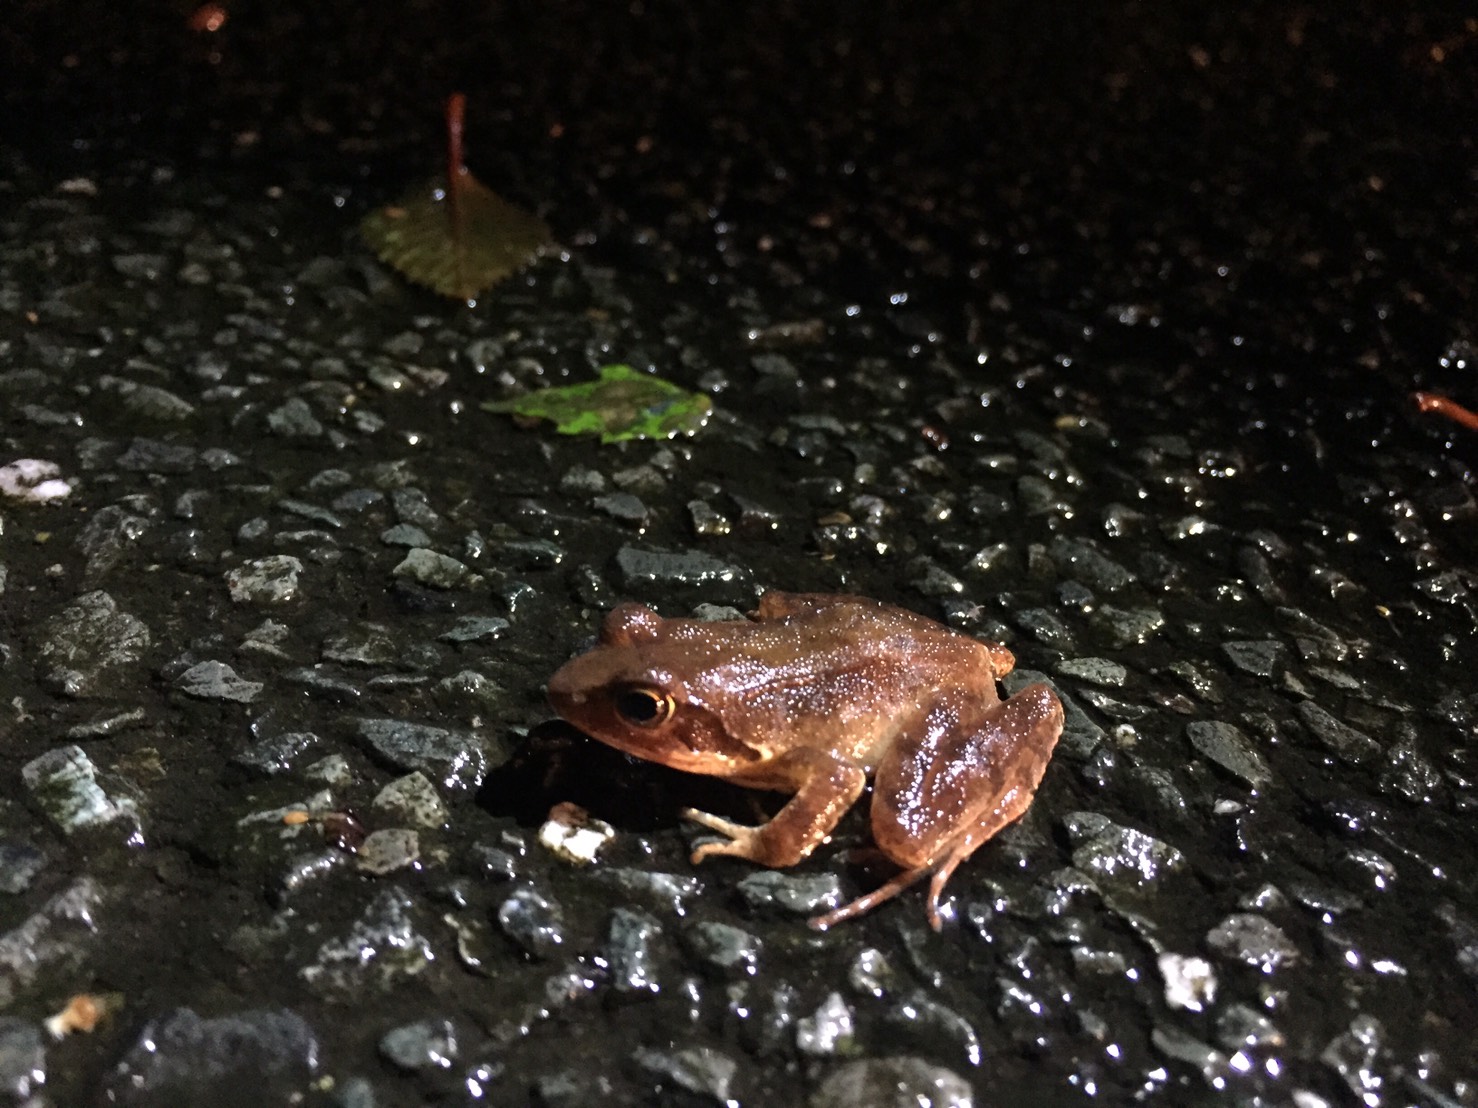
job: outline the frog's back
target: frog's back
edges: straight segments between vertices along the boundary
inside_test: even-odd
[[[686,658],[687,672],[683,682],[689,699],[718,713],[734,738],[771,756],[795,746],[822,747],[872,767],[889,741],[934,699],[935,690],[949,688],[994,702],[998,654],[1005,652],[904,609],[859,597],[771,593],[765,595],[754,622],[711,624],[683,620],[667,621],[668,643]]]

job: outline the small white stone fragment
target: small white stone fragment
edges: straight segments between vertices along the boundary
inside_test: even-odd
[[[72,485],[60,477],[61,469],[55,462],[26,458],[17,460],[0,468],[0,494],[18,502],[37,504],[48,503],[66,498],[72,491]]]
[[[606,822],[594,818],[576,805],[565,803],[552,808],[549,817],[539,830],[538,842],[563,860],[575,864],[591,864],[605,845],[615,837],[615,829]]]
[[[1217,980],[1213,968],[1207,960],[1194,956],[1185,956],[1165,951],[1158,956],[1158,965],[1165,982],[1165,999],[1170,1006],[1196,1012],[1203,1011],[1214,999],[1217,988]]]

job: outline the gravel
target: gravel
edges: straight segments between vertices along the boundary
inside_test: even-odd
[[[0,1102],[28,1105],[809,1104],[812,1108],[1017,1103],[1478,1104],[1470,1029],[1478,1025],[1478,730],[1473,433],[1413,405],[1412,390],[1473,396],[1472,28],[1437,9],[1136,8],[882,8],[862,22],[844,5],[552,5],[396,14],[341,3],[232,7],[216,30],[172,7],[82,3],[18,5],[0,57],[0,436]],[[772,873],[728,857],[693,866],[686,806],[758,823],[779,799],[626,758],[549,722],[542,686],[624,600],[672,614],[745,612],[764,588],[873,594],[1012,649],[1007,693],[1044,679],[1062,694],[1068,725],[1032,809],[958,868],[943,893],[944,932],[928,928],[922,885],[820,935],[804,921],[878,885],[865,801],[802,866]],[[469,165],[485,184],[548,220],[561,245],[470,306],[408,286],[358,243],[355,222],[437,169],[438,115],[450,73],[469,96]],[[696,437],[603,446],[483,412],[482,402],[580,380],[616,361],[706,393],[715,413]],[[561,854],[537,837],[560,804],[600,831],[599,851]],[[95,992],[106,1019],[56,1042],[44,1019]]]

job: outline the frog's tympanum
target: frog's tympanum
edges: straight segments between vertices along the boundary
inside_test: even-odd
[[[878,889],[811,922],[818,929],[863,913],[932,873],[927,914],[936,931],[940,926],[938,898],[952,871],[988,839],[1022,815],[1034,795],[1063,726],[1063,706],[1046,684],[1031,685],[1002,701],[995,681],[1013,668],[1014,658],[1002,645],[976,640],[901,608],[856,596],[765,592],[749,621],[721,622],[662,618],[649,608],[628,602],[608,613],[596,647],[564,665],[549,682],[549,699],[560,717],[620,751],[685,771],[714,775],[740,785],[794,794],[771,820],[755,828],[689,809],[683,815],[721,834],[723,840],[699,844],[691,860],[730,854],[775,868],[796,864],[823,842],[873,777],[871,823],[876,846],[903,871]]]

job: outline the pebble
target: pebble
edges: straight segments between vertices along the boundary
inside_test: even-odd
[[[1349,1088],[1357,1102],[1367,1104],[1380,1100],[1374,1093],[1385,1085],[1381,1056],[1385,1048],[1386,1033],[1383,1024],[1376,1018],[1361,1011],[1353,1018],[1345,1031],[1331,1039],[1319,1056],[1321,1062],[1341,1078]]]
[[[397,779],[383,787],[372,801],[372,809],[377,813],[394,820],[398,820],[423,829],[434,830],[444,827],[448,818],[447,808],[431,781],[422,773],[417,771]]]
[[[454,626],[439,636],[439,640],[454,643],[484,643],[489,642],[503,635],[510,627],[509,620],[496,616],[461,616]]]
[[[137,804],[130,798],[111,796],[97,782],[98,768],[80,747],[72,745],[53,749],[25,764],[21,770],[21,780],[38,805],[68,837],[118,824],[127,842],[142,842]]]
[[[481,577],[458,560],[426,548],[418,547],[410,550],[402,561],[391,570],[392,574],[434,588],[447,590],[471,587],[481,581]]]
[[[1146,607],[1130,609],[1122,609],[1106,604],[1099,607],[1091,616],[1091,623],[1109,637],[1112,647],[1119,649],[1146,643],[1164,627],[1165,619],[1159,609]]]
[[[152,527],[150,516],[133,511],[121,504],[109,504],[98,510],[87,523],[77,537],[75,546],[87,559],[84,580],[90,586],[97,586],[138,545],[139,541]]]
[[[1261,788],[1272,782],[1272,773],[1267,763],[1246,735],[1233,725],[1218,721],[1195,721],[1187,724],[1186,733],[1192,745],[1201,756],[1255,788]]]
[[[1267,973],[1293,964],[1301,959],[1297,948],[1283,931],[1264,916],[1254,913],[1235,913],[1226,917],[1206,934],[1206,944],[1211,951],[1225,958],[1247,964]]]
[[[163,423],[182,422],[191,418],[196,412],[195,406],[172,391],[156,386],[138,383],[106,375],[98,379],[99,387],[112,392],[118,397],[124,410],[144,420],[152,420]]]
[[[1073,864],[1099,882],[1137,887],[1160,880],[1164,875],[1185,869],[1185,857],[1172,846],[1143,832],[1117,824],[1099,813],[1080,811],[1064,816],[1063,824],[1073,845]]]
[[[300,560],[289,555],[272,555],[250,561],[226,572],[225,577],[230,597],[236,603],[262,606],[286,604],[299,596],[299,576],[305,568]]]
[[[425,548],[430,546],[433,540],[426,531],[411,524],[398,523],[380,532],[380,542],[388,546],[397,546],[409,548]]]
[[[592,1105],[614,1104],[615,1088],[608,1077],[600,1073],[593,1073],[585,1069],[571,1069],[557,1073],[543,1075],[534,1082],[534,1103],[540,1108],[588,1108]]]
[[[1259,640],[1255,641],[1225,641],[1221,646],[1223,654],[1236,669],[1253,676],[1268,678],[1275,676],[1284,666],[1288,648],[1276,640]]]
[[[960,579],[946,570],[936,562],[927,558],[918,558],[910,562],[908,568],[908,582],[911,588],[926,597],[936,598],[961,595],[965,590],[965,585]]]
[[[697,921],[683,930],[682,937],[685,948],[711,975],[721,980],[736,980],[757,975],[763,948],[761,940],[749,931],[718,921]]]
[[[263,683],[250,681],[240,677],[229,665],[218,661],[205,661],[192,666],[175,680],[176,687],[186,694],[199,699],[226,700],[241,703],[249,703],[255,700],[265,687]]]
[[[391,1029],[382,1036],[379,1043],[379,1054],[397,1067],[406,1071],[451,1069],[459,1054],[456,1031],[451,1021],[446,1019],[426,1019]]]
[[[55,463],[45,460],[25,458],[17,460],[0,468],[0,495],[18,503],[41,504],[52,503],[65,499],[73,490],[71,483],[61,477],[61,467]]]
[[[140,437],[132,440],[128,448],[116,459],[115,464],[118,468],[126,471],[164,475],[181,475],[191,472],[202,460],[202,454],[190,445],[168,442]]]
[[[656,946],[663,933],[663,927],[657,919],[646,912],[624,908],[616,908],[611,915],[602,951],[609,968],[612,987],[622,994],[657,994],[662,990],[657,971]]]
[[[440,531],[444,525],[442,518],[431,506],[426,494],[420,489],[412,487],[403,487],[392,490],[389,494],[390,503],[397,518],[400,522],[412,524],[433,533]]]
[[[247,748],[232,756],[231,760],[233,764],[264,776],[274,776],[292,770],[305,755],[319,748],[322,742],[317,734],[310,732],[286,732],[260,739]]]
[[[704,500],[695,499],[688,502],[687,507],[691,526],[695,535],[702,537],[720,537],[731,533],[731,522]]]
[[[776,870],[762,870],[743,878],[737,886],[738,892],[751,907],[763,909],[780,909],[788,913],[808,916],[822,913],[840,906],[843,900],[840,878],[834,874],[805,875],[784,873]]]
[[[27,842],[16,839],[0,839],[0,892],[13,895],[24,891],[30,887],[35,877],[46,868],[48,860],[45,852]]]
[[[1160,1053],[1169,1058],[1183,1063],[1200,1072],[1203,1079],[1214,1088],[1224,1087],[1230,1071],[1229,1061],[1225,1054],[1179,1027],[1158,1022],[1151,1031],[1151,1042]]]
[[[855,1048],[856,1025],[853,1011],[838,992],[831,992],[813,1014],[795,1021],[796,1047],[801,1053],[815,1057],[825,1057],[849,1052]]]
[[[7,1008],[44,975],[54,977],[58,972],[85,963],[87,953],[96,941],[97,917],[106,900],[101,886],[90,877],[77,879],[47,900],[40,908],[0,936],[0,1008]]]
[[[1040,608],[1029,608],[1017,612],[1014,617],[1016,623],[1040,642],[1056,650],[1067,651],[1073,649],[1074,637],[1066,623],[1051,610]]]
[[[573,496],[594,496],[606,491],[607,485],[605,476],[597,470],[584,466],[576,465],[567,470],[560,479],[559,486],[561,492]]]
[[[678,552],[622,546],[617,552],[616,563],[625,589],[638,590],[656,585],[683,585],[730,584],[740,582],[749,576],[742,569],[699,551]]]
[[[565,940],[562,910],[558,903],[531,888],[524,887],[516,890],[504,900],[497,910],[496,919],[504,934],[529,956],[538,959],[546,959],[559,951]]]
[[[370,622],[356,622],[336,634],[325,639],[321,648],[321,656],[325,661],[369,667],[381,667],[393,664],[401,657],[404,643],[387,625]]]
[[[1296,709],[1297,716],[1311,734],[1349,764],[1358,765],[1377,757],[1381,750],[1380,745],[1369,736],[1342,723],[1318,705],[1311,701],[1303,701]]]
[[[495,744],[477,732],[451,730],[430,725],[390,719],[362,718],[355,722],[356,737],[372,754],[402,772],[419,772],[442,787],[450,789],[474,789],[480,785],[487,771],[506,760],[511,752]]]
[[[47,1078],[46,1051],[40,1028],[34,1021],[8,1015],[0,1017],[0,1099],[9,1104],[36,1104],[29,1098],[42,1092]]]
[[[1057,665],[1057,672],[1064,676],[1085,681],[1105,687],[1118,687],[1123,685],[1127,677],[1127,670],[1123,665],[1104,658],[1089,657],[1091,658],[1065,659]]]
[[[847,977],[850,987],[861,995],[879,1000],[898,987],[900,978],[897,970],[882,951],[869,947],[858,952],[848,967]]]
[[[420,857],[419,838],[414,829],[379,829],[366,836],[355,852],[354,864],[356,869],[371,876],[382,876],[404,869],[418,867]]]
[[[640,1048],[632,1055],[635,1063],[661,1084],[670,1084],[691,1094],[724,1106],[737,1103],[731,1096],[732,1085],[739,1067],[732,1058],[712,1048],[699,1046],[679,1049]]]
[[[539,843],[562,860],[576,865],[587,865],[593,863],[599,854],[616,836],[615,828],[604,821],[596,819],[573,804],[556,805],[539,829],[537,838]]]
[[[275,435],[288,439],[304,440],[317,438],[324,433],[324,426],[317,418],[308,402],[299,397],[292,397],[268,413],[266,421],[269,430]]]
[[[330,503],[330,507],[337,513],[352,515],[359,515],[374,507],[383,503],[386,499],[383,493],[373,489],[363,488],[356,488],[337,495]]]
[[[1235,1052],[1244,1050],[1265,1051],[1276,1050],[1285,1044],[1286,1039],[1268,1017],[1245,1004],[1233,1003],[1223,1008],[1216,1018],[1216,1032],[1218,1041],[1224,1049]]]
[[[1043,478],[1033,475],[1024,475],[1018,478],[1016,485],[1016,494],[1022,510],[1028,515],[1071,514],[1071,505],[1057,495],[1057,491],[1051,483]]]
[[[926,1105],[930,1108],[973,1108],[975,1102],[970,1083],[952,1071],[917,1057],[903,1055],[860,1060],[848,1063],[832,1071],[821,1083],[807,1101],[807,1108],[901,1108],[906,1105]]]
[[[592,506],[597,510],[639,530],[644,530],[650,521],[651,517],[650,509],[635,495],[629,492],[616,492],[595,497],[592,501]]]
[[[1172,1007],[1198,1012],[1205,1010],[1214,1001],[1217,989],[1217,979],[1211,964],[1201,957],[1182,955],[1167,951],[1158,955],[1157,964],[1163,980],[1165,1000]]]
[[[299,969],[299,974],[308,985],[324,996],[347,997],[363,992],[384,990],[400,980],[418,975],[435,962],[436,956],[429,940],[421,933],[414,920],[415,900],[403,890],[391,887],[378,893],[342,938],[330,938],[319,947],[313,960]]]
[[[313,1030],[302,1017],[288,1009],[252,1009],[205,1019],[188,1008],[181,1008],[151,1020],[140,1030],[137,1041],[104,1081],[107,1103],[125,1105],[240,1104],[240,1090],[249,1088],[255,1104],[284,1104],[306,1094],[308,1083],[319,1073],[319,1045]]]
[[[687,914],[704,889],[703,883],[694,876],[624,867],[611,867],[597,870],[592,876],[598,882],[612,886],[621,896],[639,900],[679,916]]]
[[[149,717],[147,711],[142,708],[133,708],[120,711],[103,711],[80,723],[68,728],[63,737],[72,741],[78,741],[109,737],[134,726],[146,722]],[[1,580],[4,572],[0,572]]]
[[[1133,573],[1104,554],[1090,541],[1057,537],[1048,545],[1049,554],[1059,567],[1096,591],[1113,592],[1133,584],[1136,579]]]
[[[120,609],[110,593],[98,590],[86,593],[52,617],[42,621],[37,628],[38,650],[42,681],[55,691],[70,697],[92,697],[117,694],[122,680],[143,660],[152,642],[150,631],[143,621]]]

